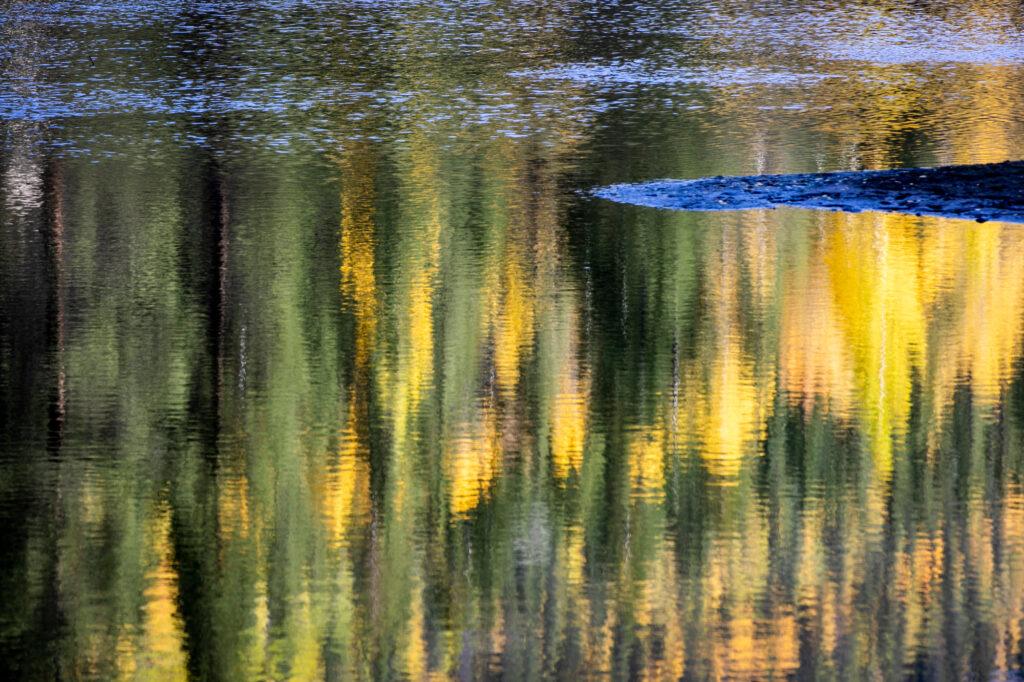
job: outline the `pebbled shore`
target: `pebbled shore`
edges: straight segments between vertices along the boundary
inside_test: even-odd
[[[658,208],[698,211],[736,210],[786,206],[855,212],[866,211],[892,212],[986,221],[1024,222],[1024,160],[1001,163],[890,170],[753,176],[714,177],[691,180],[664,180],[638,184],[621,184],[596,189],[593,195],[618,202]]]

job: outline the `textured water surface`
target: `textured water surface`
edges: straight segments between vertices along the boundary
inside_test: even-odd
[[[664,211],[594,198],[592,188],[670,178],[755,177],[989,164],[1024,158],[1019,2],[482,1],[0,2],[0,679],[457,679],[632,678],[1011,679],[1022,672],[1024,605],[1024,233],[1019,225],[892,213],[778,209]]]
[[[857,212],[875,211],[987,221],[1024,222],[1024,162],[869,171],[716,177],[687,180],[665,180],[603,187],[594,191],[595,196],[625,203],[659,208],[699,211],[736,210],[789,206]]]

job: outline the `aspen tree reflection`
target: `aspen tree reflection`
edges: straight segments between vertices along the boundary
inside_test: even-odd
[[[4,679],[215,679],[686,678],[1008,678],[1021,673],[1024,612],[1024,234],[1018,226],[877,214],[827,214],[790,210],[703,214],[662,212],[593,201],[581,189],[651,178],[933,165],[1024,158],[1020,65],[995,58],[1015,50],[1021,15],[1013,3],[849,3],[827,7],[739,2],[360,3],[320,1],[277,5],[16,3],[0,20],[0,126],[0,586],[0,671]]]

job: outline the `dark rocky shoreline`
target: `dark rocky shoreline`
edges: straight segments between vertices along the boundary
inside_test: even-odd
[[[699,211],[734,210],[787,206],[856,212],[877,211],[988,221],[1024,222],[1024,160],[1002,163],[891,170],[701,178],[693,180],[665,180],[639,184],[622,184],[601,188],[593,192],[596,196],[614,201],[658,208]]]

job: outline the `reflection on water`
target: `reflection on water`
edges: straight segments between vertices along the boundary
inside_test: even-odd
[[[0,26],[0,316],[0,590],[0,669],[5,679],[298,679],[548,677],[1010,677],[1024,666],[1024,233],[1019,226],[876,214],[825,214],[788,210],[706,214],[661,212],[593,201],[576,189],[662,177],[993,161],[1022,157],[1020,65],[977,48],[968,59],[858,61],[850,45],[893,40],[892,22],[910,22],[900,41],[934,41],[962,9],[935,4],[814,9],[806,5],[565,2],[544,3],[311,3],[207,5],[7,2]],[[986,2],[978,21],[1010,51],[1022,25],[1016,9]],[[946,37],[945,51],[961,50],[969,26]],[[745,25],[773,39],[755,50]]]

